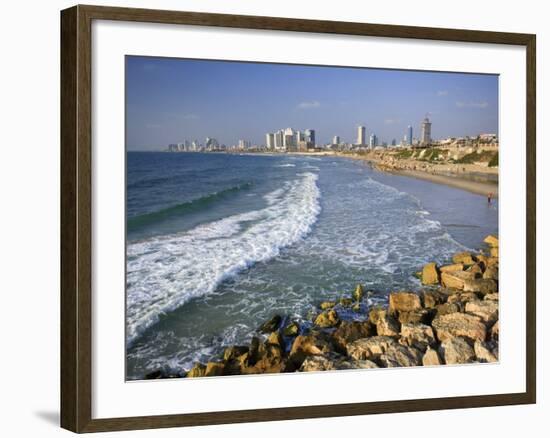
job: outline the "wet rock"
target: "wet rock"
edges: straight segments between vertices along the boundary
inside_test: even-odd
[[[439,284],[439,274],[436,263],[428,263],[423,267],[422,274],[422,284],[427,285],[432,285]]]
[[[408,312],[422,309],[420,298],[416,293],[410,292],[398,292],[394,293],[391,293],[389,297],[389,314],[395,314],[402,311],[404,312]]]
[[[400,337],[401,335],[400,343],[413,347],[425,352],[428,346],[435,344],[436,340],[432,327],[424,324],[404,324],[401,326]]]
[[[383,367],[393,368],[394,367],[403,367],[418,366],[422,365],[422,355],[420,351],[415,348],[397,344],[393,344],[380,356],[379,361]]]
[[[442,362],[438,352],[430,347],[428,347],[422,358],[422,364],[425,366],[435,366],[442,365]]]
[[[320,332],[314,332],[307,335],[301,335],[297,336],[293,343],[289,354],[289,358],[296,368],[300,367],[307,356],[322,355],[332,352],[332,347],[328,336]]]
[[[498,318],[499,308],[499,304],[497,301],[483,300],[477,300],[466,303],[465,311],[469,313],[477,316],[481,318],[481,320],[487,323],[490,322],[495,322]]]
[[[326,328],[333,327],[339,324],[340,320],[338,314],[335,310],[331,309],[320,313],[316,318],[314,322],[315,325],[322,328]]]
[[[484,240],[484,244],[485,243],[492,247],[498,247],[499,245],[499,240],[497,236],[492,235],[488,235]]]
[[[229,361],[235,359],[236,359],[241,356],[248,352],[248,347],[246,346],[230,346],[224,350],[224,354],[223,357],[224,361]]]
[[[323,310],[327,310],[332,308],[336,306],[336,302],[334,301],[325,301],[320,304],[320,309]]]
[[[266,342],[267,344],[274,345],[280,348],[280,349],[284,349],[284,343],[281,335],[279,331],[275,331],[270,334]]]
[[[474,265],[475,261],[470,252],[461,252],[454,255],[453,255],[452,259],[454,264]]]
[[[191,378],[199,377],[203,377],[205,376],[206,366],[200,363],[197,363],[187,372],[186,377]]]
[[[498,286],[495,280],[489,279],[471,279],[473,280],[468,280],[464,282],[464,291],[477,292],[484,294],[498,292]]]
[[[480,362],[490,363],[497,362],[497,357],[493,353],[486,342],[476,341],[474,344],[474,351],[477,358]]]
[[[388,347],[397,343],[394,338],[383,336],[372,336],[374,337],[358,339],[347,346],[348,357],[349,356],[356,360],[373,360],[379,358],[388,348]]]
[[[440,269],[441,272],[452,272],[463,271],[464,269],[464,265],[461,263],[456,263],[449,265],[441,266]]]
[[[447,298],[447,296],[439,291],[435,290],[436,291],[422,291],[422,300],[423,306],[427,309],[433,309],[436,305],[441,304],[445,302]]]
[[[277,330],[281,324],[282,320],[282,318],[280,315],[276,315],[272,317],[272,318],[261,325],[258,330],[262,333],[269,333],[273,332]]]
[[[463,289],[466,281],[470,280],[474,280],[475,274],[470,272],[464,271],[455,271],[451,272],[441,272],[441,283],[443,287],[450,288],[459,289]]]
[[[437,337],[441,342],[457,337],[464,337],[475,341],[477,340],[484,341],[486,337],[486,327],[479,317],[472,315],[457,312],[439,316],[436,317],[432,323],[432,326],[435,331]]]
[[[254,365],[243,369],[241,374],[262,374],[279,373],[284,372],[289,370],[287,362],[284,360],[279,360],[271,358],[263,358]]]
[[[389,315],[385,315],[379,319],[376,325],[377,336],[390,336],[395,337],[399,335],[400,328],[399,323],[395,320],[393,316]]]
[[[375,325],[377,324],[379,319],[383,317],[387,314],[387,310],[384,308],[380,306],[374,306],[369,312],[369,322],[371,322],[371,324]]]
[[[204,374],[205,377],[214,376],[219,376],[223,374],[224,370],[224,364],[220,362],[209,362],[206,364],[206,368]]]
[[[343,297],[339,300],[339,304],[343,307],[348,307],[352,306],[353,302],[354,301],[350,298],[347,297]]]
[[[476,358],[475,352],[469,343],[463,338],[459,337],[455,337],[450,339],[445,340],[441,345],[445,362],[447,364],[464,364],[473,362]]]
[[[359,302],[357,302],[353,304],[352,309],[355,312],[360,312],[361,310],[361,303]]]
[[[375,334],[375,329],[372,323],[368,321],[361,322],[359,321],[354,321],[350,322],[344,322],[336,329],[332,335],[332,339],[335,349],[344,355],[346,353],[348,344],[358,339],[371,336]]]
[[[358,284],[352,295],[352,297],[355,301],[359,301],[363,298],[364,294],[364,292],[363,288],[361,284]]]
[[[296,322],[294,321],[287,325],[283,330],[283,332],[284,336],[291,337],[297,336],[300,332],[300,325]]]

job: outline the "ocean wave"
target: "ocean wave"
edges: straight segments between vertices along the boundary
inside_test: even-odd
[[[279,168],[296,167],[296,164],[290,163],[286,163],[284,164],[280,164],[273,166]]]
[[[133,231],[144,226],[166,219],[170,217],[177,216],[187,213],[199,211],[210,206],[211,204],[248,189],[252,187],[252,182],[247,182],[226,189],[211,193],[196,199],[140,215],[128,218],[127,223],[127,227],[128,231]]]
[[[160,320],[161,316],[178,308],[193,298],[204,296],[214,291],[220,283],[256,263],[268,260],[278,255],[282,249],[294,244],[309,234],[320,213],[320,192],[317,186],[317,174],[303,173],[301,177],[266,195],[268,205],[262,209],[228,217],[221,220],[202,225],[183,233],[153,238],[145,241],[129,244],[127,248],[127,344],[131,345],[146,329]]]

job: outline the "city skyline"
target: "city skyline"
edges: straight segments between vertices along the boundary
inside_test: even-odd
[[[411,125],[416,139],[420,138],[422,121],[426,116],[435,123],[430,138],[459,137],[491,132],[498,133],[498,77],[494,75],[408,71],[339,67],[330,67],[135,57],[127,57],[126,73],[127,149],[132,150],[163,150],[168,144],[190,139],[216,138],[220,144],[233,145],[244,139],[258,145],[266,144],[266,133],[273,132],[276,126],[315,130],[317,144],[331,143],[336,135],[341,142],[356,143],[359,125],[365,127],[365,140],[375,133],[378,145],[409,137]]]

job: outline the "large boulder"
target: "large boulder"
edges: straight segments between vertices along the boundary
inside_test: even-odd
[[[496,281],[492,279],[485,279],[474,279],[466,280],[463,287],[464,291],[471,292],[478,292],[484,294],[498,292],[498,285]]]
[[[205,376],[206,366],[200,363],[197,363],[187,372],[186,377],[193,378],[199,377],[203,377]]]
[[[474,345],[474,351],[478,361],[488,363],[497,362],[498,358],[493,353],[487,343],[479,341],[476,341]]]
[[[289,360],[296,369],[300,368],[300,367],[307,356],[322,355],[332,352],[332,346],[327,335],[321,332],[312,332],[307,335],[300,335],[296,337],[292,345],[289,355]]]
[[[484,240],[484,244],[485,243],[492,247],[498,247],[499,245],[499,240],[497,236],[492,235],[488,235]]]
[[[475,341],[477,340],[484,341],[486,337],[486,327],[479,317],[472,315],[457,312],[436,317],[432,323],[432,326],[436,333],[437,338],[442,342],[457,337],[464,337]]]
[[[332,333],[332,339],[335,349],[343,354],[347,353],[347,345],[356,340],[361,338],[365,338],[375,334],[375,327],[368,321],[355,321],[349,322],[345,321]]]
[[[379,368],[373,361],[363,360],[358,361],[354,360],[350,360],[343,358],[320,356],[308,356],[305,360],[300,368],[300,371],[324,371],[337,370],[358,369]]]
[[[445,362],[447,364],[464,364],[473,362],[476,358],[475,352],[470,344],[463,338],[459,337],[444,340],[441,345]]]
[[[447,303],[441,304],[436,306],[436,315],[438,316],[442,316],[448,314],[460,312],[462,309],[461,303],[457,302],[450,302],[452,303]]]
[[[469,313],[477,316],[481,318],[486,323],[498,321],[499,305],[498,301],[484,300],[476,300],[466,303],[465,311]]]
[[[387,314],[387,310],[384,308],[380,306],[375,306],[370,309],[368,316],[368,319],[371,324],[375,325],[377,324],[379,319],[383,317]]]
[[[263,333],[270,333],[277,330],[281,324],[283,318],[279,315],[275,315],[270,319],[262,324],[259,328],[258,330]]]
[[[322,328],[328,328],[333,327],[339,324],[340,320],[337,312],[333,309],[329,309],[319,314],[316,318],[314,322],[315,325]]]
[[[440,357],[438,353],[435,349],[428,347],[422,358],[422,364],[425,366],[435,366],[442,365],[442,362]]]
[[[206,368],[204,374],[205,377],[214,376],[220,376],[223,374],[225,366],[224,363],[218,362],[209,362],[206,364]]]
[[[475,279],[475,274],[471,272],[463,271],[454,271],[450,272],[441,272],[441,283],[443,287],[457,289],[463,289],[466,281],[473,280]]]
[[[439,284],[439,274],[436,263],[428,263],[423,267],[422,274],[422,284],[427,285],[432,285]]]
[[[235,359],[236,359],[241,356],[248,352],[249,348],[246,346],[232,346],[225,349],[223,357],[224,361],[229,361]]]
[[[278,346],[279,348],[284,350],[284,342],[282,337],[279,331],[276,331],[271,333],[266,341],[267,344]]]
[[[463,271],[464,269],[464,265],[461,263],[455,263],[449,265],[441,266],[440,269],[441,272],[452,272]]]
[[[358,339],[347,346],[347,350],[348,356],[349,356],[356,360],[373,360],[379,357],[392,345],[397,343],[395,339],[391,337],[381,336],[372,336],[374,337]]]
[[[393,344],[380,356],[379,361],[383,367],[393,368],[394,367],[403,367],[418,366],[422,365],[422,353],[414,347],[410,347],[399,344]]]
[[[422,300],[423,306],[427,309],[433,309],[437,305],[441,304],[445,302],[447,298],[447,296],[441,292],[437,290],[427,290],[422,292]]]
[[[399,323],[395,320],[393,316],[389,315],[384,315],[381,319],[380,317],[376,326],[376,331],[378,336],[390,336],[395,337],[399,335],[400,328]]]
[[[454,264],[474,265],[475,261],[470,252],[461,252],[454,255],[453,255],[452,259]]]
[[[499,271],[497,267],[493,266],[494,267],[487,267],[484,272],[482,278],[485,279],[493,280],[498,281],[499,275]]]
[[[300,326],[298,322],[294,321],[290,323],[283,329],[283,335],[288,337],[292,337],[297,336],[300,332]]]
[[[415,293],[411,292],[397,292],[395,293],[391,293],[389,297],[389,311],[392,315],[398,312],[407,312],[422,309],[421,301],[419,295]]]
[[[491,257],[499,258],[499,248],[498,246],[496,247],[491,247],[489,251]]]
[[[408,312],[399,312],[398,321],[402,324],[413,323],[417,323],[430,324],[435,314],[435,309],[419,309],[421,310],[416,310]]]
[[[417,348],[422,351],[426,351],[428,347],[436,342],[434,333],[432,327],[424,324],[402,324],[400,334],[401,336],[400,343]]]

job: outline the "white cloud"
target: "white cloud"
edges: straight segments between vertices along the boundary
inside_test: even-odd
[[[320,107],[321,105],[319,101],[306,101],[299,103],[297,106],[298,109],[305,109],[303,110],[310,109],[315,109]]]
[[[460,108],[476,108],[483,109],[488,107],[489,106],[488,102],[484,101],[480,102],[476,102],[468,101],[470,102],[456,101],[456,106]]]
[[[442,97],[442,96],[446,96],[448,95],[448,91],[446,90],[440,90],[438,91],[437,92],[437,96]]]

